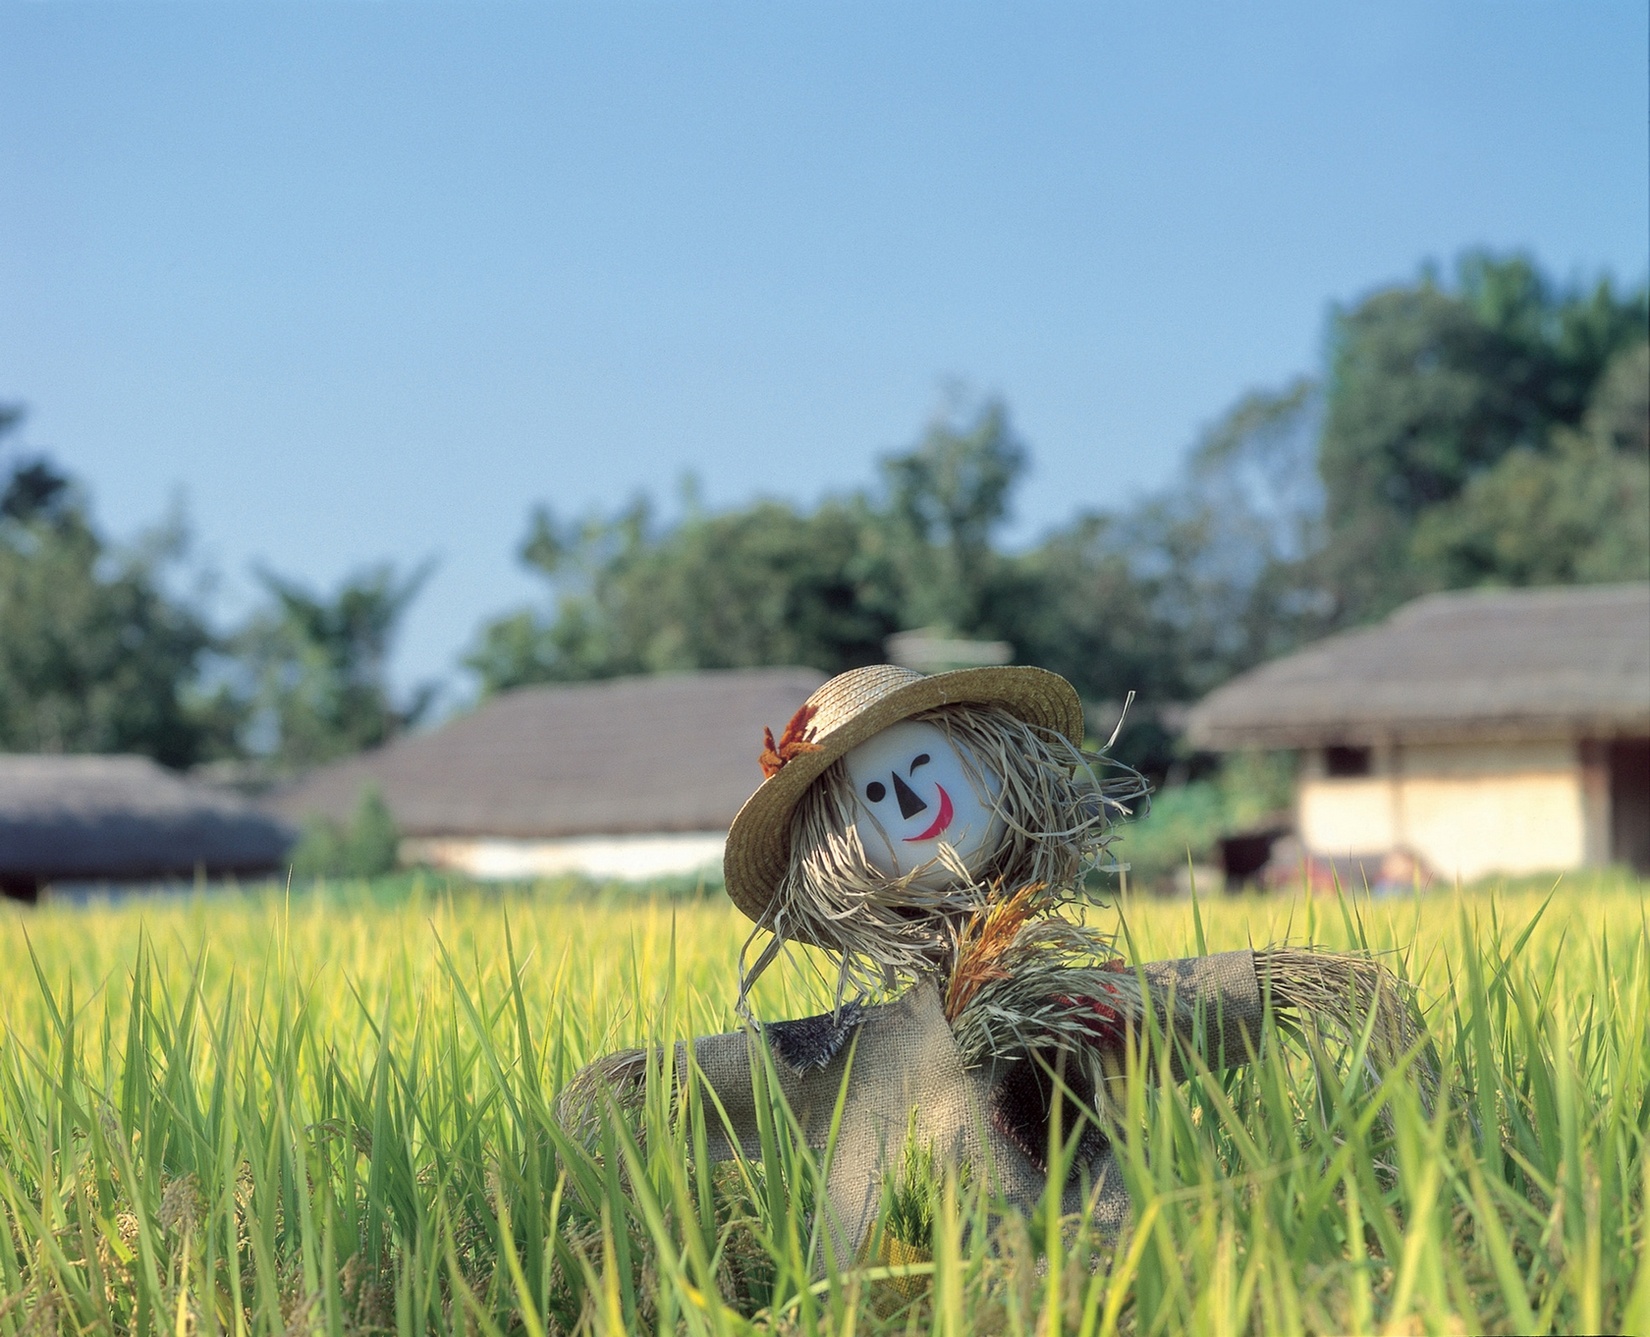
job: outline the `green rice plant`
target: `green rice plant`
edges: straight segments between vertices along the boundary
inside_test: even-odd
[[[1436,1100],[1418,1082],[1415,1052],[1376,1080],[1359,1060],[1373,1037],[1272,1036],[1248,1067],[1172,1084],[1163,1036],[1142,1037],[1114,1146],[1136,1206],[1129,1230],[1110,1240],[1050,1199],[1028,1217],[1000,1211],[983,1172],[966,1179],[917,1163],[888,1193],[881,1230],[912,1248],[841,1258],[819,1212],[822,1164],[777,1096],[763,1104],[760,1155],[710,1164],[714,1101],[664,1060],[678,1038],[733,1028],[742,919],[723,903],[521,888],[507,893],[399,882],[394,896],[369,888],[49,906],[0,916],[0,1333],[232,1333],[897,1332],[1650,1331],[1645,1205],[1650,1178],[1650,937],[1642,882],[1597,883],[1581,891],[1443,892],[1401,900],[1223,899],[1216,904],[1124,903],[1112,911],[1135,960],[1285,940],[1376,951],[1418,987],[1441,1076]],[[637,1100],[578,1129],[557,1122],[557,1094],[589,1059],[632,1044],[652,1054]],[[798,1016],[827,1006],[835,975],[804,954],[765,975],[753,1001],[759,1016]]]

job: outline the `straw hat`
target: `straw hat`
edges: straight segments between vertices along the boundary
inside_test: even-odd
[[[799,753],[763,782],[736,816],[727,838],[724,857],[725,884],[730,898],[751,919],[761,921],[789,862],[791,813],[810,784],[845,753],[893,724],[945,704],[995,705],[1035,726],[1051,730],[1080,746],[1084,731],[1082,705],[1072,684],[1050,671],[1026,666],[997,666],[963,669],[929,676],[894,665],[875,665],[848,671],[825,682],[805,703],[815,709],[807,736],[818,749]]]

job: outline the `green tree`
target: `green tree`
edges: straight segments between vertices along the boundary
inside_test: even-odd
[[[1135,553],[1126,538],[1124,521],[1116,516],[1096,513],[1081,516],[1014,561],[994,619],[1016,650],[1016,658],[1063,674],[1091,699],[1119,700],[1131,690],[1173,682],[1177,698],[1179,675],[1175,641],[1154,603],[1154,589],[1138,572]]]
[[[1521,445],[1509,451],[1496,465],[1471,479],[1458,497],[1421,515],[1411,545],[1418,562],[1450,587],[1488,583],[1538,585],[1650,579],[1650,344],[1642,343],[1619,354],[1598,385],[1581,428],[1557,427],[1546,450]]]
[[[990,632],[993,613],[1013,586],[1012,571],[990,544],[1026,460],[1001,404],[992,401],[964,421],[938,417],[914,449],[883,461],[884,496],[858,492],[827,499],[810,511],[771,500],[712,515],[691,503],[679,523],[659,526],[643,500],[610,519],[563,525],[543,506],[534,511],[520,556],[551,584],[555,609],[549,619],[524,609],[489,623],[466,660],[489,692],[529,683],[672,670],[806,664],[831,672],[882,660],[885,637],[905,627],[941,623],[963,633]]]
[[[655,528],[642,505],[611,521],[563,531],[543,508],[535,512],[523,559],[550,578],[557,597],[555,616],[546,621],[525,610],[489,624],[466,662],[479,673],[488,692],[536,681],[574,680],[630,673],[802,663],[833,670],[880,659],[883,638],[899,627],[888,562],[862,498],[828,501],[809,514],[771,500],[714,516],[695,512],[673,527]]]
[[[1454,585],[1643,578],[1647,567],[1646,332],[1650,294],[1554,285],[1528,259],[1468,255],[1448,285],[1431,276],[1380,291],[1333,317],[1328,373],[1245,396],[1201,438],[1176,484],[1125,509],[1080,514],[1018,553],[996,542],[1028,458],[1000,401],[937,417],[913,447],[882,460],[877,486],[806,509],[770,501],[659,526],[644,502],[610,519],[567,526],[538,511],[522,553],[552,584],[552,613],[518,612],[488,625],[468,661],[489,691],[527,682],[651,671],[804,662],[832,672],[880,658],[887,633],[924,624],[1012,643],[1016,659],[1059,670],[1093,703],[1141,694],[1124,754],[1157,772],[1172,754],[1175,710],[1238,672],[1335,629],[1376,617],[1413,594]]]
[[[173,766],[186,766],[230,750],[237,721],[232,702],[221,692],[206,696],[197,684],[212,638],[197,611],[166,593],[163,572],[182,552],[184,537],[180,524],[161,528],[130,549],[112,548],[94,527],[82,492],[43,456],[15,461],[0,485],[0,749],[36,752],[139,752]],[[0,430],[15,428],[23,415],[15,408],[0,410]]]
[[[279,770],[299,769],[382,744],[421,718],[434,698],[434,687],[421,687],[405,702],[396,702],[388,684],[387,659],[396,629],[433,568],[428,562],[405,577],[390,564],[383,564],[348,577],[329,598],[267,571],[258,575],[271,601],[233,638],[232,647],[245,672],[256,748]]]
[[[908,626],[934,625],[969,634],[993,632],[994,605],[999,605],[1006,571],[993,545],[994,533],[1008,514],[1012,490],[1027,470],[1027,450],[1011,428],[1006,405],[993,398],[970,416],[956,412],[936,415],[915,449],[886,457],[882,464],[893,553],[900,568],[902,615]]]
[[[1091,695],[1114,699],[1133,689],[1165,702],[1189,700],[1231,674],[1283,651],[1323,630],[1323,594],[1315,588],[1310,562],[1321,532],[1321,490],[1314,485],[1312,467],[1318,406],[1312,382],[1300,380],[1278,394],[1249,394],[1203,435],[1176,485],[1121,512],[1082,514],[1015,561],[1024,585],[1002,614],[1025,658],[1057,668]]]
[[[1380,291],[1334,318],[1326,414],[1319,459],[1328,534],[1320,565],[1344,621],[1362,621],[1451,578],[1411,545],[1422,514],[1449,503],[1516,449],[1543,455],[1554,449],[1559,428],[1577,428],[1603,371],[1618,354],[1645,338],[1650,302],[1646,289],[1619,296],[1607,279],[1587,291],[1558,288],[1524,257],[1498,258],[1476,252],[1462,260],[1452,289],[1427,274],[1419,283]]]
[[[1310,476],[1318,400],[1303,381],[1276,396],[1251,395],[1208,434],[1181,488],[1125,513],[1081,515],[1022,553],[1005,553],[994,542],[1027,459],[1001,402],[935,419],[914,447],[881,461],[879,489],[828,499],[809,512],[771,500],[712,515],[693,505],[677,524],[659,526],[642,502],[609,519],[564,525],[541,507],[533,516],[521,557],[550,581],[556,604],[549,618],[525,609],[488,624],[467,661],[490,692],[528,683],[659,671],[802,663],[833,672],[884,658],[883,640],[896,629],[937,624],[962,634],[1007,638],[1019,660],[1061,671],[1088,700],[1118,702],[1132,690],[1141,694],[1130,731],[1129,758],[1161,772],[1172,750],[1172,706],[1322,627],[1321,594],[1304,588],[1303,560],[1320,527],[1321,490],[1298,482]]]
[[[1161,776],[1175,759],[1178,709],[1229,676],[1321,633],[1327,624],[1327,603],[1311,562],[1321,537],[1322,496],[1314,468],[1320,405],[1314,384],[1303,378],[1279,392],[1249,394],[1204,434],[1175,485],[1120,512],[1083,514],[1014,559],[996,620],[1016,648],[1017,659],[1055,669],[1073,682],[1087,701],[1117,704],[1131,691],[1139,694],[1119,745],[1120,756],[1151,775]],[[1110,713],[1095,726],[1110,728]]]

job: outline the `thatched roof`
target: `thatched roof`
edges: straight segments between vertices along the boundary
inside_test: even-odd
[[[433,731],[320,769],[268,801],[291,821],[315,813],[340,821],[354,810],[364,785],[377,786],[405,836],[551,837],[725,830],[763,776],[757,761],[765,725],[778,732],[826,675],[801,667],[639,677],[581,684],[528,687],[506,692]]]
[[[1187,736],[1198,746],[1220,749],[1246,746],[1281,747],[1478,738],[1613,736],[1650,733],[1650,585],[1637,584],[1524,591],[1478,591],[1433,595],[1403,606],[1381,625],[1335,636],[1244,674],[1210,694],[1190,713]]]
[[[211,875],[265,871],[279,865],[293,840],[292,831],[236,796],[188,780],[141,756],[0,754],[0,878],[16,881],[99,879],[130,880],[168,876],[192,876],[198,868]]]

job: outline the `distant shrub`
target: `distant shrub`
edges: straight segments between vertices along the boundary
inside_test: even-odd
[[[1166,789],[1152,796],[1150,812],[1142,821],[1123,825],[1110,851],[1119,864],[1127,865],[1129,884],[1141,889],[1157,890],[1169,887],[1177,870],[1185,868],[1189,860],[1198,865],[1209,861],[1225,822],[1225,811],[1219,786],[1216,781],[1203,780]]]
[[[291,857],[294,877],[373,877],[392,871],[396,865],[400,834],[393,817],[376,786],[363,786],[354,815],[346,825],[315,817],[306,824]]]
[[[1151,796],[1150,810],[1144,817],[1121,825],[1111,851],[1117,861],[1128,866],[1129,883],[1142,889],[1166,890],[1188,863],[1201,864],[1217,860],[1219,838],[1243,830],[1287,820],[1296,758],[1289,752],[1236,752],[1227,756],[1214,777],[1167,787]]]

